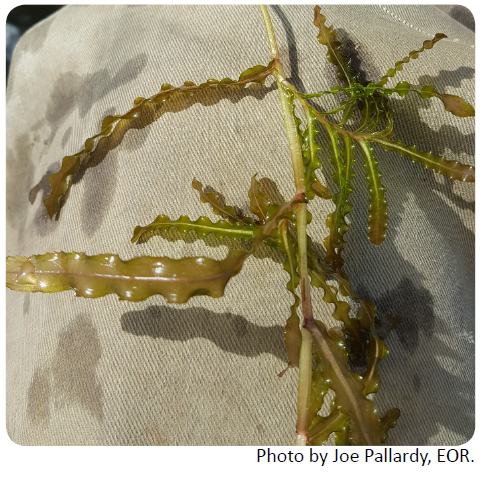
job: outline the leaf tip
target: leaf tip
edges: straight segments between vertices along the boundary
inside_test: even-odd
[[[467,102],[462,97],[454,95],[446,94],[439,94],[438,96],[444,104],[445,109],[454,115],[460,117],[475,117],[475,110],[473,106]]]

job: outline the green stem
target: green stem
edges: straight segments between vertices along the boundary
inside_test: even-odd
[[[282,112],[292,161],[296,193],[305,195],[306,189],[301,143],[293,110],[293,94],[282,85],[286,81],[283,67],[279,60],[279,54],[273,27],[266,6],[259,6],[264,21],[270,46],[272,59],[275,60],[275,67]],[[305,328],[301,328],[302,338],[299,363],[299,370],[296,437],[295,444],[300,446],[308,444],[309,413],[311,390],[312,364],[312,334]],[[307,203],[300,203],[296,210],[297,217],[296,222],[297,226],[298,248],[303,318],[303,326],[314,324],[312,309],[307,263],[307,238],[306,234],[307,216]]]

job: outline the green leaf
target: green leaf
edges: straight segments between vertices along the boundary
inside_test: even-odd
[[[258,217],[261,223],[266,223],[269,208],[272,204],[266,196],[261,192],[260,192],[258,183],[256,179],[256,173],[251,180],[251,185],[248,191],[248,195],[250,199],[250,211]]]
[[[49,178],[49,182],[51,189],[50,195],[44,200],[44,204],[51,219],[56,214],[59,208],[59,201],[65,194],[68,188],[68,182],[71,176],[78,172],[80,165],[80,160],[86,151],[84,149],[76,154],[64,157],[62,161],[61,168],[58,172],[50,175]]]
[[[81,158],[95,149],[98,138],[110,135],[121,122],[130,122],[142,117],[146,106],[150,104],[161,104],[165,102],[174,94],[184,94],[190,96],[203,89],[209,89],[233,87],[244,87],[250,83],[258,83],[263,84],[266,79],[274,70],[274,60],[266,67],[259,65],[244,71],[236,82],[226,77],[221,81],[211,79],[198,86],[191,82],[185,82],[183,86],[175,87],[168,84],[162,84],[160,92],[148,98],[140,97],[136,98],[134,102],[135,106],[124,114],[106,116],[102,121],[101,132],[87,139],[84,145],[84,149],[75,154],[64,157],[60,171],[49,176],[49,181],[52,191],[44,203],[51,219],[59,209],[59,201],[65,194],[68,188],[68,179],[79,170]]]
[[[353,361],[358,363],[364,356],[365,351],[366,335],[360,323],[359,319],[350,317],[350,305],[346,302],[337,298],[338,289],[334,286],[327,284],[325,276],[323,272],[316,270],[310,269],[309,274],[311,278],[311,285],[316,288],[322,288],[324,292],[323,301],[326,303],[332,304],[336,307],[331,316],[336,320],[343,322],[344,326],[343,331],[347,341],[348,352]],[[311,261],[309,267],[313,267]]]
[[[385,415],[385,416],[380,419],[380,427],[381,439],[382,443],[386,442],[388,435],[388,430],[395,427],[400,416],[400,410],[397,408],[391,408]]]
[[[407,63],[412,59],[417,59],[421,53],[425,50],[431,49],[437,42],[447,37],[446,35],[441,33],[437,33],[432,40],[428,40],[424,41],[421,49],[411,51],[408,56],[404,57],[402,60],[395,63],[395,68],[390,68],[378,83],[381,86],[385,85],[390,77],[394,77],[398,71],[403,71],[403,65]]]
[[[388,97],[378,93],[373,97],[377,98],[378,104],[380,107],[381,113],[381,117],[385,122],[385,127],[384,131],[378,133],[378,135],[383,136],[389,138],[393,136],[393,118],[395,113],[393,108],[390,103]],[[371,128],[370,131],[373,132],[375,128]]]
[[[7,287],[17,291],[30,292],[56,293],[71,289],[75,291],[76,295],[88,298],[96,298],[115,293],[121,300],[140,301],[157,294],[163,295],[169,303],[186,303],[193,295],[206,295],[217,298],[222,296],[227,282],[241,270],[244,262],[255,250],[263,240],[270,236],[280,220],[293,215],[293,205],[305,201],[304,196],[296,195],[293,199],[277,209],[266,225],[261,228],[253,239],[253,248],[248,252],[234,250],[229,252],[225,260],[218,261],[204,257],[188,257],[177,260],[166,257],[139,257],[126,261],[121,260],[117,255],[107,254],[88,256],[83,253],[69,253],[59,252],[27,257],[7,257]]]
[[[369,203],[368,222],[368,237],[371,243],[377,246],[381,244],[385,239],[388,219],[387,206],[387,202],[385,198],[385,188],[381,182],[381,175],[378,169],[378,161],[374,158],[373,149],[368,142],[356,136],[356,140],[360,147],[365,158],[364,165],[367,172],[366,178],[368,182],[370,199]]]
[[[410,146],[406,146],[400,141],[396,141],[374,136],[369,139],[375,142],[389,152],[396,152],[401,156],[410,158],[413,162],[420,163],[426,168],[431,169],[440,174],[447,176],[448,178],[465,182],[475,182],[475,167],[468,165],[462,164],[456,161],[450,161],[442,156],[435,157],[431,152],[420,152],[414,145]]]
[[[350,296],[355,300],[359,302],[359,307],[357,311],[357,318],[360,322],[360,326],[366,331],[370,331],[373,336],[375,334],[374,325],[375,325],[376,309],[375,305],[373,302],[360,298],[357,293],[353,289],[349,277],[345,272],[325,272],[324,273],[332,276],[339,282],[339,291],[342,296]],[[313,265],[316,269],[317,272],[323,271],[323,267],[318,262],[314,262]]]
[[[350,435],[355,445],[380,445],[380,427],[375,405],[372,401],[368,400],[363,392],[364,384],[360,376],[348,370],[348,357],[346,352],[339,346],[339,342],[329,337],[323,324],[316,322],[316,324],[306,324],[312,334],[314,341],[320,352],[320,359],[325,378],[330,380],[330,388],[334,390],[336,395],[336,400],[341,412],[350,418]]]
[[[304,193],[297,193],[292,200],[280,206],[274,204],[270,206],[267,216],[267,223],[261,227],[259,233],[257,233],[253,240],[252,253],[258,247],[260,243],[269,238],[276,240],[275,245],[280,249],[280,231],[279,224],[284,218],[292,222],[295,216],[294,210],[294,206],[299,203],[306,203],[306,199]]]
[[[283,244],[282,231],[281,227],[283,224],[282,220],[289,220],[295,229],[295,216],[294,205],[298,203],[305,203],[306,200],[303,194],[299,193],[290,201],[281,206],[274,204],[270,206],[267,216],[267,223],[260,227],[261,231],[255,237],[253,241],[253,250],[263,241],[273,248],[274,248],[286,254],[284,245]]]
[[[230,206],[226,206],[222,205],[218,194],[213,192],[207,193],[203,192],[203,185],[198,181],[194,178],[192,182],[192,187],[200,193],[200,201],[203,203],[207,203],[211,205],[214,214],[221,216],[226,219],[229,223],[233,225],[239,222],[240,223],[246,224],[250,223],[247,218],[243,218],[237,215],[234,207]]]
[[[350,327],[352,320],[349,316],[350,306],[347,302],[338,300],[337,295],[338,289],[334,286],[328,285],[324,276],[321,272],[310,270],[309,272],[311,279],[311,286],[318,288],[322,288],[324,292],[323,301],[326,303],[330,303],[334,305],[335,309],[332,315],[335,320],[344,322],[346,327]]]
[[[442,94],[436,91],[436,89],[431,85],[426,85],[417,91],[424,100],[433,97],[438,97],[443,103],[446,110],[458,117],[471,117],[475,116],[475,111],[474,107],[461,97],[459,96],[448,94]]]
[[[437,96],[441,99],[444,105],[445,109],[454,115],[460,117],[471,117],[475,116],[475,110],[473,106],[460,96],[445,94],[438,94]]]
[[[88,256],[83,253],[69,253],[59,252],[27,257],[7,257],[7,288],[23,292],[55,293],[73,289],[76,295],[87,298],[96,298],[115,293],[121,300],[138,302],[157,294],[164,296],[169,303],[186,303],[192,296],[205,295],[217,298],[222,297],[227,282],[241,270],[243,264],[249,253],[241,251],[230,251],[226,259],[218,261],[204,257],[189,257],[177,260],[166,257],[150,257],[144,256],[125,261],[121,260],[118,255],[106,254]]]
[[[325,25],[326,17],[320,13],[320,7],[316,6],[314,10],[314,25],[319,29],[319,33],[317,37],[319,43],[326,46],[328,50],[326,56],[329,61],[337,66],[337,73],[339,78],[350,86],[359,81],[359,73],[351,68],[351,59],[347,57],[343,54],[341,43],[337,39],[337,33],[332,26],[328,27]]]
[[[425,85],[420,89],[419,93],[423,99],[427,99],[437,95],[438,93],[432,85]]]
[[[306,94],[299,94],[302,98],[307,99],[314,98],[318,98],[324,95],[335,95],[340,92],[344,92],[345,91],[344,87],[336,86],[331,89],[332,90],[326,91],[321,91],[316,93]]]
[[[332,198],[332,195],[328,188],[319,181],[315,174],[315,170],[321,168],[321,163],[317,156],[318,152],[321,150],[320,146],[316,143],[315,138],[319,132],[316,128],[316,118],[311,108],[306,106],[305,111],[307,118],[307,129],[301,134],[302,138],[302,148],[305,170],[305,175],[306,195],[308,199],[313,199],[315,195],[322,197],[320,198],[328,199]]]
[[[131,242],[134,243],[145,233],[165,233],[172,227],[176,227],[181,234],[186,234],[193,229],[200,238],[205,238],[210,234],[215,235],[219,240],[228,237],[234,240],[242,239],[248,241],[253,239],[260,229],[258,227],[243,225],[239,223],[231,224],[224,220],[220,220],[214,224],[208,217],[201,217],[194,221],[185,216],[181,216],[178,220],[171,220],[167,215],[159,215],[152,223],[144,227],[136,226],[134,232]]]
[[[390,95],[394,93],[397,93],[400,97],[404,97],[405,96],[409,93],[411,89],[411,85],[407,82],[406,81],[402,81],[397,83],[397,84],[394,88],[388,89],[383,89],[383,91],[386,95]]]
[[[366,356],[366,362],[367,368],[363,375],[364,389],[364,394],[376,393],[382,385],[378,371],[378,365],[380,361],[388,355],[388,348],[380,341],[375,328],[376,307],[371,301],[361,299],[353,289],[348,275],[343,272],[336,272],[333,274],[340,284],[340,293],[345,296],[350,296],[359,302],[359,307],[357,311],[357,315],[358,325],[350,325],[352,329],[358,327],[356,339],[356,344],[357,352]],[[310,265],[315,267],[318,271],[323,268],[317,261],[311,258],[312,261]],[[364,346],[365,339],[368,339],[368,350],[366,353]],[[396,328],[398,323],[393,322],[390,328]],[[350,344],[350,329],[346,333]]]
[[[349,418],[338,410],[334,410],[326,417],[316,416],[309,428],[309,444],[312,445],[322,446],[328,438],[330,434],[335,432],[344,433],[347,431],[349,420]]]
[[[325,396],[329,390],[329,384],[323,374],[321,361],[318,355],[314,355],[315,365],[312,372],[310,406],[310,422],[309,433],[315,425],[319,423],[317,419],[317,415],[323,405]]]
[[[394,110],[390,105],[387,97],[378,91],[374,91],[371,95],[363,98],[360,102],[362,116],[362,120],[357,132],[361,132],[365,131],[374,132],[376,128],[380,125],[381,121],[385,121],[385,130],[377,134],[384,136],[391,136],[393,128],[393,120]],[[386,88],[382,90],[385,92]]]
[[[343,272],[330,272],[329,274],[334,276],[339,283],[340,287],[339,291],[342,295],[351,297],[359,302],[359,307],[357,311],[357,321],[350,318],[348,325],[343,318],[346,327],[343,332],[347,340],[347,349],[350,353],[350,357],[354,363],[364,364],[361,360],[366,358],[366,370],[362,377],[364,384],[364,394],[374,393],[379,390],[381,383],[378,371],[378,365],[380,361],[388,355],[388,348],[380,340],[375,329],[375,322],[376,310],[375,305],[371,302],[360,298],[352,288],[348,275]],[[317,269],[311,272],[312,282],[315,286],[320,286],[325,289],[329,288],[324,281],[324,275],[323,268],[311,253],[310,258],[310,267]],[[368,340],[368,349],[366,352],[365,345]],[[392,328],[396,328],[397,324],[392,325]]]
[[[326,220],[326,224],[330,230],[329,236],[325,238],[324,243],[326,250],[326,255],[325,260],[328,265],[335,270],[340,270],[345,262],[340,255],[346,244],[343,237],[349,228],[345,220],[345,216],[351,211],[352,207],[348,201],[349,195],[353,191],[350,182],[354,175],[352,166],[353,164],[353,152],[354,144],[351,138],[347,135],[343,135],[344,145],[343,162],[341,156],[341,152],[338,145],[338,133],[330,123],[326,121],[322,123],[329,135],[330,139],[329,147],[332,153],[330,160],[335,169],[333,180],[340,188],[339,192],[335,194],[332,200],[335,205],[335,211],[329,214]]]
[[[274,66],[273,68],[274,61],[272,60],[267,67],[259,65],[249,68],[242,72],[237,82],[232,82],[237,84],[245,86],[249,83],[256,83],[263,84],[268,76],[274,71]]]
[[[298,264],[296,253],[296,245],[293,238],[288,230],[288,219],[281,220],[280,229],[281,237],[279,243],[279,250],[283,252],[286,258],[283,268],[289,273],[290,277],[286,287],[292,294],[294,298],[294,303],[291,307],[291,314],[287,321],[284,333],[284,339],[287,351],[288,361],[288,366],[291,367],[298,365],[299,361],[301,342],[300,319],[298,315],[297,310],[300,304],[300,299],[296,293],[296,289],[299,284]]]
[[[378,365],[380,361],[388,355],[388,349],[377,337],[371,337],[368,349],[368,369],[363,375],[363,380],[365,384],[364,393],[366,395],[377,392],[380,388],[381,384],[380,376],[378,372]]]

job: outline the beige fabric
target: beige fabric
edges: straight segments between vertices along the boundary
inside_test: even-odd
[[[462,5],[436,5],[437,9],[438,8],[451,17],[474,32],[475,32],[475,21],[474,16],[469,8]]]
[[[136,97],[154,95],[165,81],[177,86],[187,80],[199,83],[209,78],[237,77],[245,68],[270,61],[262,18],[255,6],[68,6],[25,34],[14,52],[7,95],[7,255],[28,255],[53,251],[111,252],[125,259],[138,255],[204,255],[222,259],[231,243],[190,239],[189,243],[157,236],[140,245],[129,243],[135,226],[148,224],[159,214],[215,217],[190,187],[193,176],[223,194],[227,202],[248,211],[247,192],[252,174],[274,181],[285,200],[294,193],[291,168],[277,90],[272,84],[233,93],[194,97],[186,111],[178,99],[159,109],[156,121],[141,121],[105,143],[91,156],[89,167],[76,176],[59,221],[49,221],[41,201],[49,194],[48,175],[57,169],[63,156],[79,151],[85,139],[97,132],[104,115],[127,112]],[[50,295],[7,292],[7,429],[12,440],[23,445],[291,445],[294,436],[297,372],[291,369],[280,379],[276,374],[286,368],[282,332],[292,298],[283,290],[288,276],[281,268],[282,258],[265,250],[249,260],[241,273],[230,282],[223,299],[197,297],[180,306],[167,305],[159,296],[138,304],[122,303],[113,295],[96,300],[76,298],[72,292]],[[381,413],[396,405],[403,412],[397,427],[389,436],[390,445],[458,445],[472,437],[474,422],[474,185],[453,183],[398,156],[377,151],[389,204],[390,226],[385,244],[375,249],[366,238],[367,187],[361,158],[356,161],[351,228],[348,234],[347,269],[358,292],[375,301],[380,312],[400,313],[406,320],[387,341],[391,354],[381,365],[383,387],[376,397]],[[398,60],[439,31],[450,36],[404,68],[399,77],[417,85],[430,83],[443,92],[462,95],[474,103],[474,34],[433,6],[334,6],[321,9],[369,80],[376,80]],[[474,120],[451,117],[435,99],[423,101],[416,95],[391,100],[397,107],[396,138],[466,163],[474,164]],[[328,89],[336,84],[335,72],[317,41],[311,6],[269,7],[286,73],[297,87],[307,92]],[[309,233],[319,246],[326,235],[324,219],[333,204],[319,199],[312,203],[313,221]],[[322,177],[333,187],[325,137],[319,136],[324,150]],[[316,317],[332,318],[318,291],[313,294]]]

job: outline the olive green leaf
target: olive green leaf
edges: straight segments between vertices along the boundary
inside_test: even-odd
[[[326,255],[325,260],[328,265],[335,270],[340,270],[345,262],[340,255],[346,245],[343,237],[349,228],[345,218],[352,208],[351,204],[348,202],[349,196],[353,190],[350,183],[354,176],[353,169],[353,155],[354,143],[349,135],[343,135],[344,146],[343,157],[338,145],[339,136],[337,132],[330,123],[326,122],[323,125],[329,134],[330,140],[329,144],[332,155],[330,160],[335,168],[333,179],[340,189],[334,196],[332,200],[335,205],[335,211],[329,214],[326,220],[326,224],[330,230],[329,236],[325,238],[324,243],[326,250]]]
[[[471,117],[475,116],[475,110],[473,106],[466,101],[466,100],[459,96],[447,94],[437,94],[437,97],[441,99],[444,105],[445,109],[454,115],[460,117]]]
[[[456,161],[450,161],[442,156],[435,156],[430,152],[420,152],[415,145],[407,146],[400,141],[391,140],[373,135],[370,140],[378,144],[387,151],[397,153],[401,156],[410,158],[413,162],[420,163],[426,168],[431,169],[440,174],[447,176],[448,178],[465,182],[475,182],[475,167],[468,165],[462,164]]]
[[[227,282],[241,270],[243,263],[250,253],[235,250],[229,252],[225,260],[218,261],[204,257],[188,257],[177,260],[166,257],[139,257],[124,261],[117,255],[105,254],[90,256],[75,252],[69,253],[59,252],[27,257],[7,257],[7,288],[23,292],[55,293],[73,289],[78,297],[96,298],[115,293],[121,300],[142,301],[153,295],[159,294],[165,297],[169,303],[185,303],[194,295],[205,295],[217,298],[222,297]]]
[[[306,106],[305,111],[307,118],[307,125],[306,129],[302,134],[302,151],[305,169],[305,175],[306,195],[308,199],[313,199],[315,195],[316,195],[324,199],[331,199],[332,195],[329,189],[319,181],[314,172],[321,167],[321,163],[317,156],[318,152],[321,150],[320,146],[316,143],[315,138],[319,132],[316,127],[316,118],[311,108],[307,107]]]
[[[262,224],[266,223],[267,219],[268,211],[272,203],[259,189],[259,186],[255,176],[258,174],[254,174],[251,180],[251,185],[248,191],[248,195],[250,199],[250,211],[257,216],[259,220]]]
[[[253,239],[255,235],[259,232],[260,228],[248,225],[244,225],[239,223],[231,224],[225,220],[220,220],[214,224],[208,217],[200,217],[196,220],[191,220],[186,216],[182,216],[177,220],[171,220],[167,215],[159,215],[153,222],[144,227],[136,226],[134,232],[131,242],[134,243],[145,233],[166,233],[171,227],[175,227],[181,234],[185,235],[193,229],[200,238],[206,238],[207,235],[212,234],[219,239],[226,237],[236,240],[240,239],[248,241]]]
[[[366,178],[368,182],[370,199],[369,201],[368,224],[368,237],[371,243],[378,247],[385,239],[388,221],[387,204],[385,197],[385,188],[381,182],[381,175],[378,169],[378,161],[374,158],[373,149],[368,142],[358,137],[355,138],[361,148],[365,161],[364,165],[367,173]],[[390,142],[389,140],[381,140],[383,141]]]
[[[203,203],[207,203],[211,205],[214,214],[221,216],[231,224],[241,223],[246,224],[248,223],[246,218],[243,219],[242,217],[238,216],[233,206],[224,206],[222,205],[218,194],[213,192],[207,193],[203,192],[203,185],[198,181],[194,178],[192,182],[192,188],[199,192],[200,196],[200,201]]]
[[[340,406],[340,411],[350,418],[350,435],[355,445],[377,445],[381,444],[380,435],[380,427],[375,405],[372,401],[368,400],[364,394],[364,384],[360,376],[348,370],[348,358],[347,354],[340,345],[338,341],[329,337],[323,324],[316,322],[316,324],[306,324],[313,336],[314,342],[319,350],[319,354],[322,366],[323,375],[330,381],[330,388],[334,390],[336,395],[336,401]]]
[[[296,253],[296,244],[288,229],[288,219],[283,219],[280,223],[280,238],[278,249],[285,255],[286,260],[283,266],[284,270],[288,272],[290,277],[286,287],[292,294],[294,298],[294,303],[291,307],[291,314],[287,321],[284,333],[284,339],[287,351],[288,361],[288,366],[291,367],[298,365],[301,345],[300,319],[298,315],[297,310],[300,304],[300,299],[296,293],[296,289],[299,283],[298,265]]]
[[[310,423],[309,432],[313,426],[320,421],[316,420],[318,413],[322,407],[324,402],[324,399],[329,390],[329,384],[323,374],[321,361],[318,355],[314,355],[315,362],[312,374],[311,388],[310,405]]]
[[[319,33],[317,37],[319,43],[326,46],[328,50],[326,56],[329,61],[337,66],[337,73],[339,78],[350,86],[355,83],[358,83],[359,75],[351,66],[351,59],[343,54],[342,45],[337,39],[337,33],[332,27],[328,27],[325,25],[326,17],[320,13],[320,7],[316,6],[314,10],[314,25],[319,29]]]
[[[316,416],[309,428],[309,441],[310,445],[315,445],[322,446],[328,438],[330,434],[336,432],[345,433],[347,430],[349,422],[349,417],[344,414],[339,410],[334,409],[327,417]]]
[[[380,432],[382,444],[386,442],[388,435],[388,430],[395,427],[401,412],[398,408],[391,408],[385,415],[385,416],[380,419]]]
[[[49,176],[49,182],[52,190],[49,197],[43,202],[51,219],[59,209],[59,201],[67,191],[69,178],[79,170],[81,158],[95,149],[97,139],[110,135],[120,122],[130,122],[142,117],[146,104],[161,104],[165,102],[174,94],[194,95],[198,91],[204,89],[226,88],[231,87],[244,87],[250,83],[258,83],[263,84],[266,79],[274,71],[273,60],[266,67],[259,65],[244,71],[236,82],[226,77],[220,81],[212,79],[198,86],[188,81],[179,87],[174,87],[168,84],[162,84],[160,92],[148,98],[139,97],[134,100],[135,106],[124,114],[107,116],[102,120],[101,132],[87,139],[82,150],[75,154],[64,157],[62,161],[61,170]]]
[[[425,85],[420,88],[415,88],[405,81],[404,82],[400,82],[393,88],[382,88],[384,94],[389,95],[396,93],[402,97],[411,91],[417,92],[423,99],[435,97],[439,98],[443,102],[445,109],[454,115],[460,117],[471,117],[475,116],[475,110],[473,106],[460,96],[448,94],[442,94],[437,91],[433,85]]]
[[[421,53],[425,50],[431,49],[437,42],[448,37],[442,33],[437,33],[432,40],[428,40],[424,41],[421,49],[411,51],[408,56],[404,57],[401,61],[397,61],[395,64],[395,68],[390,68],[378,83],[378,84],[382,86],[386,84],[389,78],[394,77],[398,71],[403,71],[403,65],[407,63],[412,59],[417,59]]]

